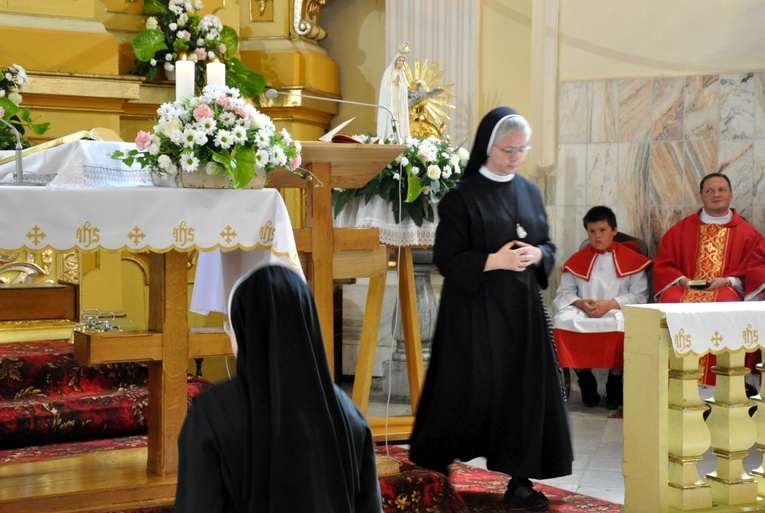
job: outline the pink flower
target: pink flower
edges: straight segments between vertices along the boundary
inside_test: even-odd
[[[290,163],[290,169],[293,171],[297,169],[300,165],[302,161],[302,159],[301,155],[297,155],[297,156],[291,158]]]
[[[425,148],[420,148],[418,152],[418,156],[422,157],[425,161],[429,161],[433,160],[434,156],[433,154],[429,149]]]
[[[224,55],[225,55],[227,47],[225,43],[220,43],[219,48],[220,52]]]
[[[231,107],[231,102],[229,97],[219,97],[216,101],[217,104],[227,109]]]
[[[236,109],[236,113],[240,116],[244,118],[248,118],[249,117],[249,113],[247,109],[243,107],[239,107]]]
[[[180,31],[177,33],[177,37],[183,39],[188,40],[186,41],[190,40],[191,35],[189,31],[183,30],[184,31]]]
[[[139,131],[136,137],[135,142],[136,146],[138,150],[143,151],[150,145],[151,135],[147,132],[143,131]]]
[[[213,118],[214,114],[211,108],[206,104],[200,104],[195,110],[194,108],[193,114],[194,118],[198,121],[205,118]]]
[[[205,49],[203,48],[197,48],[194,52],[199,60],[202,61],[206,59],[207,53]]]

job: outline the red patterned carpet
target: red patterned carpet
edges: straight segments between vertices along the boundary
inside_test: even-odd
[[[381,488],[383,492],[383,509],[385,513],[424,513],[429,512],[452,513],[520,512],[524,510],[506,505],[502,500],[508,477],[504,474],[490,471],[459,463],[450,466],[451,473],[448,482],[442,475],[416,467],[407,458],[407,450],[400,447],[390,446],[390,456],[401,462],[401,471],[398,475],[381,477]],[[36,460],[42,458],[141,447],[146,447],[146,435],[139,435],[113,439],[49,445],[5,450],[0,451],[0,463]],[[622,505],[536,483],[536,488],[546,494],[551,503],[551,511],[565,513],[592,512],[605,513],[618,513]],[[137,511],[129,513],[172,513],[171,507]],[[379,456],[386,456],[385,447],[378,447]]]
[[[436,511],[466,511],[479,513],[494,512],[520,512],[525,510],[507,505],[503,501],[503,495],[506,488],[509,476],[501,473],[489,471],[460,463],[455,463],[450,466],[449,483],[466,505],[465,509],[446,510],[440,509]],[[620,511],[622,505],[567,491],[540,483],[535,483],[535,488],[544,493],[550,501],[551,505],[550,511],[566,513],[583,512],[611,512],[616,513]],[[402,473],[411,468],[416,468],[407,458],[407,449],[391,446],[390,455],[402,462]],[[396,511],[426,512],[431,510],[416,508],[410,509],[400,509]],[[385,454],[384,448],[379,448],[378,452],[381,456]],[[386,513],[397,510],[386,509]]]

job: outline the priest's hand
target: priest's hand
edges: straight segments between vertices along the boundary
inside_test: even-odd
[[[711,284],[707,288],[703,289],[708,291],[717,289],[725,287],[731,286],[731,282],[730,279],[723,277],[715,278],[709,282]]]

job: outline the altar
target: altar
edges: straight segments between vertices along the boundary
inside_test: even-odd
[[[745,388],[745,378],[751,372],[744,365],[746,353],[765,349],[765,302],[732,302],[635,305],[625,306],[624,389],[624,443],[623,470],[625,485],[624,512],[661,511],[712,511],[714,505],[721,511],[761,511],[765,487],[765,469],[745,468],[744,460],[753,447],[762,453],[765,447],[765,404],[762,393],[748,398]],[[713,369],[717,380],[713,398],[704,400],[700,397],[698,380],[701,376],[699,358],[707,354],[717,354],[717,364]],[[714,458],[715,472],[700,476],[696,465],[705,457]]]
[[[204,190],[145,187],[123,188],[64,188],[23,187],[0,187],[0,246],[7,251],[50,249],[60,251],[146,251],[150,252],[149,330],[75,334],[75,356],[81,363],[90,364],[130,361],[149,362],[149,436],[148,469],[158,475],[174,474],[177,468],[177,436],[186,413],[186,378],[188,358],[230,355],[229,339],[222,330],[190,331],[188,327],[188,251],[245,250],[240,261],[244,270],[257,265],[272,263],[289,266],[302,274],[293,232],[284,203],[277,190]]]

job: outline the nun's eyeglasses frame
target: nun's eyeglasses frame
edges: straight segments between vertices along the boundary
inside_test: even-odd
[[[502,148],[496,145],[493,146],[497,147],[501,151],[506,154],[511,156],[517,153],[521,155],[525,155],[533,147],[529,146],[515,147]]]

